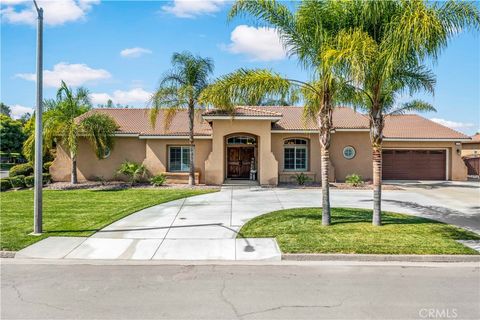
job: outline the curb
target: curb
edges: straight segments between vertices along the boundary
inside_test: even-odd
[[[16,253],[16,251],[0,251],[0,258],[14,258]]]
[[[480,255],[394,255],[372,254],[282,254],[282,260],[291,261],[350,261],[373,262],[383,262],[387,261],[406,262],[480,262]]]

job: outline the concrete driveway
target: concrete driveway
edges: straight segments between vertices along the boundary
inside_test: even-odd
[[[174,201],[142,210],[112,224],[88,238],[49,238],[35,244],[17,253],[17,257],[59,258],[76,259],[145,259],[178,260],[280,260],[281,254],[274,239],[237,239],[237,233],[243,224],[255,217],[276,210],[299,207],[319,207],[321,203],[321,191],[316,189],[269,188],[252,187],[224,187],[218,192]],[[415,183],[389,182],[400,185],[405,190],[383,191],[383,210],[418,215],[457,225],[480,233],[480,183],[459,183],[445,182]],[[333,207],[372,208],[372,192],[368,190],[331,190],[331,203]]]

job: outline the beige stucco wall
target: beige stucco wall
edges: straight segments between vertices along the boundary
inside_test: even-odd
[[[145,165],[151,174],[159,174],[168,170],[168,146],[188,146],[189,144],[188,140],[172,139],[147,139],[146,142],[146,156],[144,162]],[[211,139],[195,139],[195,170],[200,173],[200,183],[205,183],[205,162],[212,149],[212,143]]]
[[[115,173],[123,161],[127,160],[142,163],[145,158],[145,140],[140,140],[137,138],[120,137],[115,139],[115,145],[109,157],[105,159],[98,159],[93,151],[92,147],[86,139],[80,139],[77,160],[78,177],[79,181],[92,180],[99,176],[107,180],[111,180],[115,178]],[[71,163],[70,157],[62,146],[58,146],[56,158],[50,169],[51,174],[54,181],[70,181]]]
[[[466,143],[462,145],[462,150],[461,155],[464,156],[469,156],[476,155],[480,156],[480,143]]]
[[[225,161],[225,137],[237,133],[246,133],[257,136],[257,147],[258,179],[261,185],[276,185],[278,182],[278,163],[274,155],[271,151],[271,122],[267,120],[213,120],[212,125],[213,129],[212,150],[205,162],[205,180],[206,184],[218,185],[224,183],[226,170]]]

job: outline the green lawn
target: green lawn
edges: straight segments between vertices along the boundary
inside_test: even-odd
[[[43,217],[45,234],[41,236],[31,236],[33,225],[33,192],[29,190],[2,192],[0,196],[0,224],[1,250],[18,250],[49,236],[87,236],[117,220],[141,209],[172,200],[211,192],[217,190],[165,189],[126,189],[128,190],[110,191],[76,190],[64,191],[44,190],[44,210]]]
[[[456,227],[428,219],[394,213],[383,213],[383,226],[375,227],[371,225],[372,210],[359,209],[332,208],[332,225],[327,227],[321,226],[321,208],[299,208],[272,212],[249,221],[241,230],[239,237],[275,237],[283,253],[348,253],[371,254],[479,254],[476,251],[460,244],[454,240],[480,240],[480,235]]]

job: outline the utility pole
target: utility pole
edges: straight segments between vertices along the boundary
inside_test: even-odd
[[[43,136],[42,132],[43,90],[43,8],[39,8],[35,0],[33,0],[37,13],[37,63],[36,94],[35,125],[35,151],[34,160],[35,164],[34,173],[34,230],[33,234],[38,235],[42,234],[42,223],[43,201],[42,197],[43,179],[43,154],[42,150]]]

